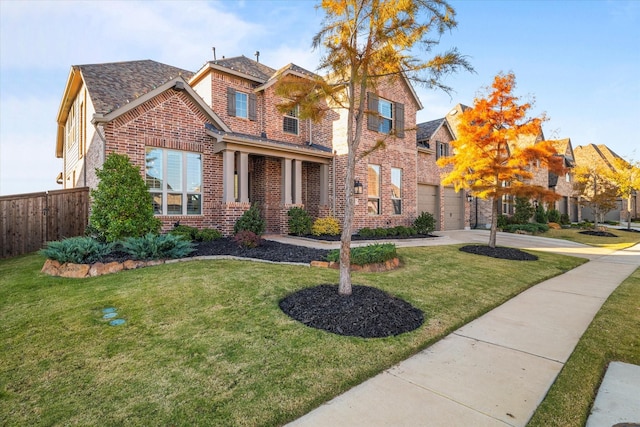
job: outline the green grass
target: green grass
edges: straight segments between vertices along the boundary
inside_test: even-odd
[[[561,427],[584,426],[609,362],[618,361],[640,365],[640,268],[615,290],[605,303],[577,345],[574,351],[528,425],[532,427],[542,426],[549,427],[556,426]]]
[[[420,329],[400,336],[378,339],[344,337],[309,328],[285,316],[278,307],[279,300],[300,288],[339,281],[336,270],[226,260],[176,263],[81,280],[45,276],[39,272],[45,258],[33,254],[0,262],[0,425],[14,426],[75,425],[176,425],[279,425],[297,418],[326,401],[422,349],[449,332],[535,284],[584,263],[582,259],[539,253],[540,261],[522,262],[491,259],[461,252],[454,246],[398,249],[404,268],[382,274],[354,274],[354,284],[373,285],[405,299],[425,312],[426,322]],[[102,308],[114,306],[127,324],[111,328],[102,318]]]
[[[568,240],[593,246],[608,248],[618,250],[630,247],[640,242],[640,233],[632,232],[609,228],[608,231],[618,237],[603,237],[580,234],[580,229],[563,229],[557,230],[551,229],[544,233],[538,235],[542,237],[554,238]]]

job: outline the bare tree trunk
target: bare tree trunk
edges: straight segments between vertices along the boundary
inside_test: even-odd
[[[350,256],[351,234],[354,212],[353,175],[355,168],[355,150],[349,150],[348,155],[345,181],[344,186],[346,197],[346,201],[341,238],[340,253],[340,277],[338,291],[339,295],[349,296],[352,292],[352,288],[350,266]]]
[[[627,208],[626,212],[627,216],[627,230],[631,230],[631,210],[632,196],[633,195],[629,194],[627,202]]]
[[[496,248],[497,230],[497,222],[500,202],[500,198],[494,197],[492,201],[492,214],[490,231],[489,248]]]

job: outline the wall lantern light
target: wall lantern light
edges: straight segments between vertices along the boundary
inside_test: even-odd
[[[470,203],[473,202],[474,198],[474,196],[469,193],[468,193],[466,197],[467,197],[467,201]]]
[[[363,184],[358,180],[360,179],[356,179],[354,183],[354,194],[362,194],[363,192]]]

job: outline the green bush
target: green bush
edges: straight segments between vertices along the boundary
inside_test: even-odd
[[[199,242],[207,242],[222,238],[222,234],[216,229],[206,228],[201,230],[195,227],[188,226],[184,225],[177,225],[168,233],[177,236],[182,236],[185,240]]]
[[[300,236],[307,235],[311,233],[312,219],[308,212],[302,208],[298,207],[293,207],[287,212],[288,218],[289,233]]]
[[[538,223],[542,224],[546,224],[548,221],[547,213],[541,203],[536,209],[535,216],[535,221]]]
[[[358,265],[363,265],[375,263],[382,263],[397,257],[396,245],[389,243],[377,244],[361,247],[351,248],[351,264]],[[327,260],[331,262],[339,262],[340,252],[339,248],[331,251],[327,254]]]
[[[375,229],[374,230],[375,237],[385,237],[389,235],[388,230],[388,229],[383,227],[379,227]]]
[[[434,217],[431,213],[427,212],[422,212],[414,221],[413,226],[419,234],[429,234],[435,230],[435,221]]]
[[[526,224],[530,222],[535,213],[535,209],[528,199],[524,197],[516,197],[515,206],[515,212],[513,216],[513,223],[518,224]]]
[[[501,214],[499,214],[497,220],[497,228],[503,229],[509,225],[509,217],[505,215]]]
[[[569,215],[565,213],[560,215],[560,224],[563,225],[568,225],[571,223]]]
[[[261,245],[261,240],[260,236],[253,232],[248,230],[244,230],[239,232],[234,236],[234,240],[238,246],[248,248],[255,248]]]
[[[535,223],[529,223],[525,224],[511,224],[504,227],[502,231],[509,232],[515,232],[519,230],[531,233],[533,234],[545,232],[549,230],[549,226],[547,224]]]
[[[149,233],[155,233],[159,231],[161,223],[159,219],[154,217],[152,198],[141,175],[139,168],[132,165],[126,155],[112,153],[106,159],[101,169],[96,170],[96,174],[100,181],[96,189],[91,191],[92,203],[90,222],[90,229],[95,231],[99,239],[109,242],[114,242],[127,237],[139,237]]]
[[[194,251],[194,245],[183,237],[171,234],[160,235],[152,233],[149,233],[141,237],[132,237],[125,239],[122,243],[123,251],[127,253],[134,259],[138,260],[167,259],[182,258]]]
[[[250,231],[259,236],[263,234],[265,230],[265,222],[261,215],[257,205],[254,204],[238,219],[234,225],[234,234],[237,234],[242,231]]]
[[[314,221],[311,231],[313,235],[318,236],[324,235],[335,236],[340,234],[340,225],[337,219],[330,217],[323,218],[319,218]]]
[[[547,215],[548,222],[560,223],[561,219],[561,216],[559,211],[555,209],[552,209],[548,210]]]
[[[418,234],[416,229],[414,227],[396,226],[397,227],[393,227],[394,232],[396,236],[403,237],[408,237],[413,236]]]
[[[63,263],[89,264],[101,261],[114,250],[115,243],[104,243],[90,237],[73,237],[58,241],[49,242],[46,248],[39,251],[40,254],[50,259]]]
[[[358,235],[364,237],[369,237],[367,238],[374,237],[375,237],[375,230],[367,227],[364,227],[358,231]]]

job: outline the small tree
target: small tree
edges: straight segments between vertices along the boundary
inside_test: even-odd
[[[324,54],[319,68],[329,73],[328,79],[290,77],[281,79],[275,91],[286,100],[278,107],[284,113],[299,105],[301,118],[320,119],[332,106],[347,111],[347,122],[346,136],[347,156],[345,176],[340,176],[346,196],[341,238],[339,295],[350,295],[352,291],[350,265],[350,250],[355,201],[353,191],[356,163],[359,158],[385,145],[385,138],[376,141],[371,149],[359,151],[364,127],[369,116],[377,116],[378,111],[369,111],[366,100],[367,91],[384,82],[407,78],[430,87],[451,90],[441,83],[441,77],[461,69],[473,70],[468,61],[454,49],[426,60],[418,57],[415,47],[422,46],[428,52],[439,42],[429,34],[440,35],[456,26],[454,9],[444,0],[322,0],[320,5],[325,13],[323,26],[313,40],[314,48],[324,48]]]
[[[439,158],[438,163],[441,167],[452,165],[452,170],[443,180],[443,185],[454,184],[456,190],[464,189],[479,198],[492,200],[492,216],[489,246],[494,248],[496,244],[498,212],[503,196],[515,196],[553,200],[560,197],[547,188],[535,184],[531,181],[537,168],[545,168],[560,175],[565,171],[560,157],[554,157],[556,151],[551,141],[541,141],[533,143],[526,143],[526,139],[533,140],[541,133],[541,123],[547,119],[543,116],[536,118],[527,118],[526,114],[531,107],[530,103],[519,104],[519,98],[512,94],[515,84],[515,75],[511,73],[506,75],[500,74],[496,76],[485,97],[475,99],[473,108],[466,109],[462,114],[457,132],[457,140],[452,141],[454,156]]]
[[[260,211],[257,205],[253,204],[250,209],[243,213],[243,215],[238,219],[234,225],[234,234],[237,234],[243,231],[248,231],[252,232],[257,236],[261,236],[264,232],[266,227],[265,222],[260,213]]]
[[[626,220],[627,218],[627,229],[631,229],[631,212],[632,198],[635,192],[640,190],[640,162],[628,161],[621,158],[615,158],[612,165],[613,169],[608,174],[609,178],[617,187],[618,195],[627,201]]]
[[[90,219],[90,228],[96,232],[99,238],[108,242],[112,242],[129,237],[141,237],[149,233],[157,233],[161,225],[160,220],[154,217],[152,198],[140,173],[139,169],[132,165],[126,155],[112,153],[106,159],[101,169],[96,169],[96,174],[100,181],[96,189],[91,191],[92,201],[92,209]]]
[[[616,207],[616,202],[618,189],[614,182],[609,178],[611,171],[608,166],[597,163],[588,165],[582,165],[575,168],[575,177],[574,188],[579,197],[579,201],[580,205],[590,207],[594,213],[594,228],[598,227],[599,217],[603,220],[605,215],[610,211]]]
[[[530,222],[535,213],[535,209],[528,199],[524,197],[516,197],[515,210],[513,217],[514,223],[519,224],[526,224]]]

